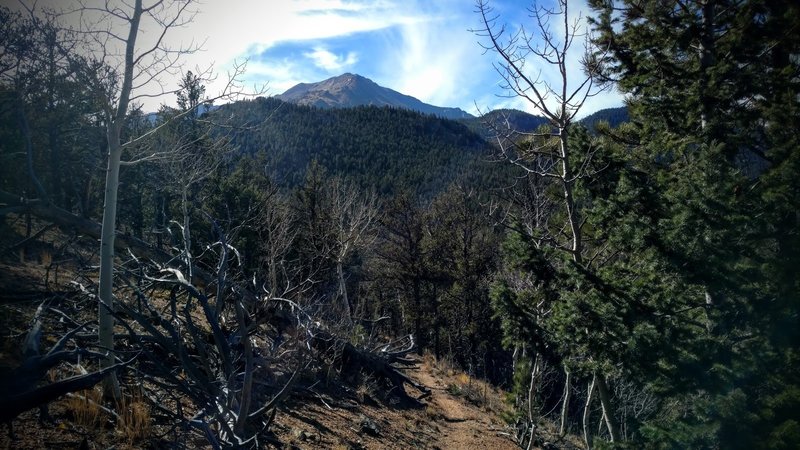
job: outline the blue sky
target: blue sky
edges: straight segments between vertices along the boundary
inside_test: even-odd
[[[183,38],[205,39],[204,51],[192,56],[189,63],[201,66],[212,64],[218,73],[224,73],[234,60],[248,60],[245,84],[266,84],[270,95],[280,94],[297,83],[318,81],[347,72],[358,73],[380,84],[434,105],[459,107],[474,114],[477,110],[510,107],[536,112],[521,99],[504,97],[499,85],[501,80],[492,65],[497,55],[484,52],[478,42],[483,39],[468,30],[482,26],[473,0],[261,0],[208,0],[198,7],[199,11],[192,24],[179,31]],[[532,4],[526,1],[498,0],[489,2],[512,31],[522,25],[532,29],[534,24],[527,10]],[[581,116],[603,108],[621,105],[622,99],[616,92],[605,92],[589,100]],[[582,45],[577,45],[571,62],[576,78],[581,75],[577,62]],[[570,3],[571,10],[584,15],[587,8],[583,1]],[[537,76],[539,66],[530,64],[532,76]],[[552,75],[543,70],[542,79],[548,80]]]

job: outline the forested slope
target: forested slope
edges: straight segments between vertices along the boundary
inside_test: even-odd
[[[280,184],[289,187],[296,187],[303,181],[308,164],[314,159],[332,175],[344,175],[363,187],[375,187],[380,194],[393,194],[403,188],[410,189],[422,197],[430,199],[456,179],[474,182],[489,176],[496,169],[484,161],[488,146],[482,138],[458,122],[396,108],[367,106],[341,109],[322,109],[283,102],[272,98],[257,99],[223,106],[215,114],[225,118],[237,128],[229,134],[231,145],[242,153],[256,156],[264,165],[268,174]]]

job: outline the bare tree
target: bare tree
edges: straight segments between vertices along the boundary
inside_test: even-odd
[[[119,269],[131,300],[119,302],[118,309],[125,314],[117,321],[127,332],[124,339],[127,347],[135,349],[141,354],[137,375],[148,382],[142,389],[154,407],[173,421],[175,427],[191,427],[200,432],[214,448],[260,447],[280,403],[289,394],[296,375],[308,362],[307,344],[295,341],[281,346],[269,345],[270,335],[267,330],[280,320],[289,321],[297,328],[306,329],[312,323],[309,317],[297,308],[292,316],[263,311],[274,306],[273,298],[259,296],[252,287],[238,282],[223,282],[229,279],[236,279],[238,252],[229,242],[225,233],[214,223],[219,240],[209,246],[218,258],[215,274],[196,268],[196,278],[212,287],[216,282],[216,306],[205,291],[190,280],[182,270],[132,257]],[[170,292],[167,307],[160,307],[152,294],[158,292]],[[227,311],[219,311],[222,304],[231,306]],[[293,333],[301,339],[309,333]],[[281,371],[283,376],[277,377],[275,371]]]
[[[182,260],[189,279],[193,279],[193,270],[192,241],[190,219],[193,208],[191,194],[194,188],[212,175],[222,162],[223,154],[229,149],[225,138],[212,135],[213,127],[208,121],[199,119],[203,107],[210,105],[210,101],[204,98],[205,87],[198,76],[188,71],[179,83],[178,100],[178,111],[163,105],[160,116],[163,121],[162,131],[145,143],[144,147],[150,150],[143,159],[152,160],[163,166],[165,179],[164,184],[177,193],[180,202],[182,221],[172,221],[179,228],[183,244]]]
[[[484,46],[485,50],[496,53],[500,59],[494,66],[511,95],[524,99],[535,110],[548,120],[550,126],[535,132],[523,132],[510,127],[495,126],[499,156],[531,175],[551,180],[560,187],[565,220],[563,226],[555,226],[553,232],[547,232],[542,241],[551,247],[567,253],[575,264],[587,267],[592,261],[584,262],[584,243],[580,211],[573,192],[576,180],[593,175],[591,162],[596,148],[590,147],[581,155],[574,155],[569,140],[573,121],[587,100],[601,91],[589,51],[585,23],[571,17],[567,0],[558,0],[552,8],[534,4],[528,11],[535,24],[536,32],[531,34],[524,28],[514,31],[499,23],[499,16],[485,0],[478,0],[476,4],[483,26],[474,32],[489,41]],[[620,438],[613,419],[605,374],[597,374],[596,383],[612,442]],[[571,380],[569,369],[565,367],[566,374],[564,402],[562,409],[562,432],[564,427]],[[585,43],[582,63],[573,67],[573,46],[583,38]],[[575,81],[576,73],[582,75]]]
[[[288,267],[286,259],[296,238],[297,230],[292,228],[294,217],[286,199],[281,196],[276,186],[271,186],[260,206],[260,210],[256,217],[259,236],[261,243],[260,249],[262,260],[262,267],[266,273],[266,278],[263,288],[269,299],[287,298],[292,296],[296,293],[305,291],[313,283],[308,279],[297,280],[298,274],[303,272],[297,267]]]
[[[334,230],[334,236],[335,244],[331,256],[336,266],[338,284],[339,288],[338,294],[341,301],[341,306],[346,325],[351,326],[353,322],[350,302],[348,296],[344,271],[344,263],[356,250],[365,248],[376,239],[374,232],[376,217],[378,213],[377,197],[373,191],[362,197],[356,187],[337,177],[332,180],[329,186],[331,198],[331,219]]]
[[[85,74],[96,90],[96,95],[102,102],[105,119],[108,154],[101,238],[100,274],[98,295],[99,341],[101,346],[109,352],[103,366],[113,365],[113,331],[114,325],[113,310],[114,244],[116,224],[119,177],[123,150],[127,143],[122,143],[122,132],[131,101],[148,94],[136,94],[153,82],[158,82],[161,76],[176,67],[176,56],[183,52],[167,49],[164,39],[169,31],[186,23],[188,18],[184,17],[191,2],[169,2],[159,0],[145,6],[142,0],[134,0],[132,4],[91,6],[81,2],[77,10],[63,13],[67,15],[78,14],[80,21],[75,30],[85,36],[93,71]],[[143,20],[151,22],[160,26],[160,35],[155,42],[145,48],[137,45]],[[109,377],[105,387],[106,393],[119,398],[119,387],[115,377]],[[114,46],[122,46],[124,50],[121,60],[114,53]],[[88,14],[95,14],[97,18],[91,21],[83,19]]]
[[[141,150],[152,136],[160,131],[160,127],[123,141],[123,132],[129,111],[134,102],[171,93],[165,86],[167,77],[175,75],[180,67],[181,57],[198,49],[196,45],[174,48],[167,44],[167,37],[173,30],[189,23],[194,15],[194,1],[156,0],[147,3],[143,0],[137,0],[127,3],[100,2],[96,3],[79,0],[71,8],[50,14],[73,34],[80,37],[79,46],[64,51],[74,65],[81,68],[78,75],[94,92],[96,99],[101,106],[106,130],[107,152],[107,164],[101,237],[100,268],[98,295],[99,345],[109,353],[102,366],[109,367],[115,363],[113,351],[114,266],[114,248],[120,167],[125,164],[122,153],[136,149]],[[237,65],[222,96],[229,96],[238,89],[235,79],[244,68]],[[133,158],[137,162],[158,158],[165,150],[152,149]],[[106,395],[118,396],[119,386],[112,375],[105,384]],[[148,40],[141,34],[144,27],[150,31]],[[33,17],[35,5],[28,9]]]

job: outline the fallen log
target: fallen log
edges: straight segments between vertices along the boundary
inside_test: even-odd
[[[0,423],[8,423],[22,413],[26,411],[49,403],[67,394],[88,389],[99,383],[107,374],[130,364],[134,360],[131,360],[116,364],[104,369],[83,375],[79,375],[45,385],[41,387],[26,390],[20,393],[0,396],[0,403],[7,405],[0,409]],[[11,373],[9,376],[13,377],[17,374]]]
[[[404,359],[398,353],[380,352],[374,352],[357,348],[346,340],[333,335],[325,331],[317,330],[312,332],[311,347],[320,352],[332,354],[340,366],[343,372],[352,373],[369,373],[389,386],[392,394],[397,395],[400,399],[417,406],[421,403],[418,401],[431,395],[430,389],[416,382],[401,372],[399,368],[392,365],[399,359]],[[409,395],[405,388],[406,384],[417,390],[422,394],[416,397]]]
[[[46,378],[47,371],[64,361],[76,360],[81,356],[105,356],[96,352],[80,348],[66,351],[65,346],[78,332],[85,328],[86,324],[80,325],[63,335],[47,353],[42,354],[40,350],[42,331],[42,317],[46,306],[46,302],[39,306],[34,316],[33,322],[23,344],[24,361],[18,366],[0,374],[0,404],[4,405],[0,410],[0,423],[9,423],[21,413],[37,407],[44,407],[49,403],[66,394],[87,389],[99,383],[109,373],[130,364],[135,358],[92,373],[78,375],[42,386],[38,384]],[[47,414],[44,408],[41,413]]]

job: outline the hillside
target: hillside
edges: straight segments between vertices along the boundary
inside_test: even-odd
[[[297,186],[304,180],[306,168],[314,159],[331,174],[339,174],[352,178],[363,187],[375,187],[381,194],[391,194],[402,188],[410,189],[419,195],[428,198],[443,190],[450,182],[463,177],[482,179],[489,177],[496,167],[483,162],[489,146],[481,137],[460,123],[402,109],[372,106],[338,109],[322,109],[288,103],[272,98],[261,98],[224,106],[216,113],[238,126],[230,136],[232,146],[244,153],[258,156],[274,179],[280,184],[289,187]]]
[[[621,107],[604,109],[596,112],[580,120],[579,123],[587,127],[588,129],[593,130],[599,122],[603,121],[608,123],[612,128],[616,127],[625,122],[629,121],[629,116],[627,107],[623,106]]]
[[[427,104],[415,98],[381,86],[369,79],[356,74],[346,73],[317,83],[301,83],[291,88],[282,94],[275,97],[281,100],[300,105],[313,106],[321,108],[343,108],[359,106],[386,106],[400,108],[451,119],[469,118],[471,115],[458,108],[441,107]]]
[[[431,391],[416,404],[403,404],[375,378],[367,375],[347,379],[332,372],[329,378],[317,378],[309,372],[294,387],[291,394],[277,412],[270,433],[270,448],[403,449],[414,448],[511,450],[517,447],[511,438],[515,431],[504,421],[510,410],[503,400],[504,392],[481,380],[471,378],[446,360],[437,360],[430,355],[410,355],[419,367],[407,372],[413,381]],[[0,321],[6,333],[0,347],[0,375],[18,363],[24,338],[41,302],[76,319],[89,321],[95,309],[83,307],[85,301],[73,281],[80,278],[80,260],[91,257],[95,244],[94,240],[70,235],[37,220],[32,224],[36,228],[46,227],[38,238],[16,247],[17,252],[0,254]],[[155,409],[149,407],[129,416],[115,417],[93,402],[99,401],[99,391],[92,389],[58,399],[50,404],[45,418],[36,408],[24,413],[14,421],[14,436],[0,432],[0,448],[160,448],[177,442]],[[21,238],[20,217],[11,215],[0,225],[5,229],[0,245],[7,249]],[[52,370],[49,378],[64,377],[91,366],[87,361],[79,365],[62,365]],[[53,345],[53,332],[59,325],[58,316],[46,318],[44,346]],[[191,437],[183,443],[193,448],[211,448],[205,441]],[[542,429],[542,442],[554,438],[551,425]],[[143,399],[133,397],[132,410],[144,406]],[[171,394],[150,386],[150,394],[160,396]],[[148,423],[131,423],[137,414]],[[60,269],[56,275],[52,269],[56,266]],[[59,243],[70,241],[66,248]],[[271,378],[265,374],[264,383]]]
[[[497,131],[512,130],[519,132],[531,132],[549,122],[546,118],[515,109],[498,109],[490,111],[479,117],[463,119],[459,121],[464,123],[469,129],[487,139],[493,137]],[[596,124],[602,121],[608,122],[611,127],[616,127],[630,119],[626,107],[602,109],[576,122],[594,131]]]
[[[540,126],[547,123],[547,119],[523,111],[512,109],[496,109],[488,112],[479,117],[460,120],[473,131],[488,139],[496,135],[497,132],[503,132],[503,130],[513,130],[521,132],[529,132],[534,130]]]
[[[396,449],[425,448],[447,450],[512,450],[518,448],[509,435],[514,432],[501,418],[507,409],[502,400],[503,392],[453,369],[444,361],[438,361],[426,356],[411,377],[431,389],[432,393],[418,408],[387,407],[377,401],[383,394],[367,382],[355,388],[350,398],[330,398],[324,395],[319,398],[327,403],[308,401],[290,403],[287,407],[293,410],[276,420],[276,434],[283,441],[299,449],[327,448]],[[542,437],[542,442],[554,436]]]

